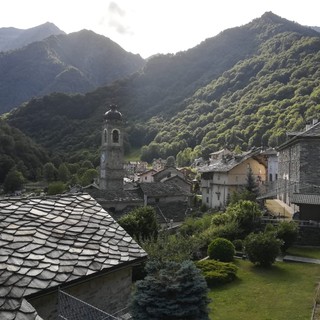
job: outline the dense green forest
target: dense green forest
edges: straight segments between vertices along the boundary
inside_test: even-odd
[[[43,164],[48,160],[48,156],[45,150],[37,145],[29,138],[17,129],[10,126],[0,119],[0,184],[4,182],[8,172],[15,170],[23,174],[24,178],[31,180],[36,180],[41,176]]]
[[[286,139],[286,132],[302,130],[307,122],[314,118],[320,118],[320,34],[312,29],[284,19],[269,12],[243,26],[226,30],[215,37],[206,40],[194,48],[177,54],[160,55],[150,58],[142,69],[128,77],[86,94],[71,95],[59,93],[33,99],[6,115],[6,121],[11,125],[18,128],[63,162],[76,163],[89,159],[94,166],[98,164],[101,126],[104,114],[111,103],[116,103],[123,114],[126,125],[125,147],[127,153],[132,149],[141,149],[141,159],[149,161],[159,157],[166,158],[171,155],[176,156],[178,165],[189,165],[194,158],[201,156],[207,157],[209,153],[226,146],[232,149],[247,149],[260,146],[277,146]]]
[[[158,154],[165,157],[171,154],[175,154],[184,147],[199,150],[201,155],[205,155],[222,147],[227,146],[232,149],[238,146],[244,150],[252,147],[263,146],[275,147],[285,141],[287,131],[297,131],[302,130],[307,122],[320,117],[320,37],[306,37],[296,33],[284,33],[269,40],[262,45],[260,54],[248,59],[240,61],[232,68],[206,86],[198,90],[188,101],[184,110],[178,113],[169,120],[162,122],[163,126],[149,145],[143,148],[142,156],[148,160]],[[181,150],[180,156],[187,151]]]

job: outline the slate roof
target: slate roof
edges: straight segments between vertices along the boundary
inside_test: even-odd
[[[306,130],[302,132],[288,133],[287,135],[291,138],[276,148],[279,151],[294,143],[298,140],[305,139],[319,139],[320,137],[320,122],[317,122],[317,123],[313,125],[309,128]]]
[[[223,159],[219,159],[207,165],[200,167],[198,171],[201,173],[210,172],[228,172],[232,169],[248,159],[260,153],[260,149],[252,151],[249,151],[240,155],[228,155]]]
[[[155,197],[176,196],[189,196],[193,195],[189,192],[188,192],[176,184],[168,181],[169,182],[164,183],[162,182],[158,182],[142,183],[141,182],[140,187],[144,195],[151,197]]]
[[[139,188],[131,190],[126,190],[120,189],[116,191],[109,191],[92,188],[93,189],[87,189],[87,192],[91,194],[95,199],[107,201],[112,202],[139,202],[143,201],[143,197]]]
[[[111,268],[122,264],[136,261],[147,256],[146,254],[138,245],[100,205],[88,194],[74,194],[57,197],[8,199],[0,200],[0,319],[28,319],[37,320],[41,319],[33,308],[24,297],[32,294],[39,293],[43,290],[56,288],[61,285],[88,276],[97,272],[106,271]]]
[[[293,193],[291,198],[291,202],[297,204],[305,204],[316,205],[320,205],[320,195],[318,194],[307,194],[297,193]]]

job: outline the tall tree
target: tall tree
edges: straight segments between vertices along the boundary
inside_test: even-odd
[[[58,180],[63,182],[67,182],[69,181],[71,176],[70,173],[69,169],[68,168],[65,163],[61,163],[59,166],[58,171]]]
[[[247,182],[245,188],[248,194],[247,196],[247,200],[250,200],[255,201],[259,194],[258,186],[257,184],[251,168],[250,166],[247,173]]]
[[[21,190],[22,186],[23,186],[24,180],[22,173],[15,169],[11,169],[13,170],[10,170],[5,179],[4,184],[4,191],[5,193],[14,191]]]
[[[57,170],[52,162],[49,162],[44,165],[43,172],[44,179],[48,182],[52,182],[52,181],[56,180],[57,174]]]

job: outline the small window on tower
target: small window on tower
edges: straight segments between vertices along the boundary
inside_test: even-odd
[[[117,130],[113,130],[112,134],[113,142],[114,143],[119,143],[119,131]]]

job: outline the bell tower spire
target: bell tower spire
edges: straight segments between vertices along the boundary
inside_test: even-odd
[[[100,189],[110,191],[123,190],[123,185],[124,171],[123,166],[124,162],[123,157],[124,157],[123,140],[123,123],[122,114],[117,109],[117,105],[111,104],[109,109],[105,114],[102,129],[101,157],[100,162],[100,174],[99,181]]]

